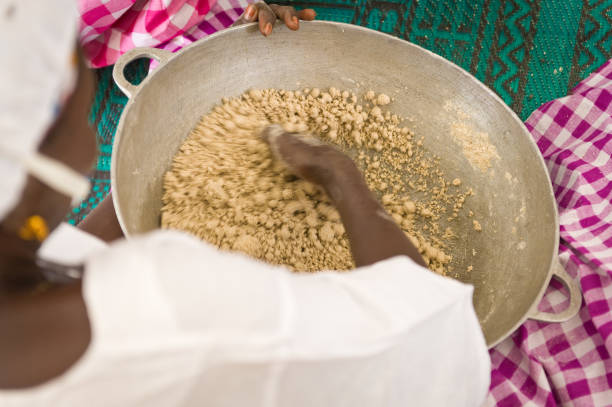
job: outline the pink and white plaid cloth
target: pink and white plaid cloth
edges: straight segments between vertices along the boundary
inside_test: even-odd
[[[612,60],[577,86],[569,96],[546,103],[533,113],[526,123],[548,166],[559,209],[561,229],[560,258],[569,274],[580,281],[584,299],[579,315],[564,323],[550,324],[528,321],[509,338],[490,351],[492,366],[491,388],[485,405],[508,406],[612,406],[612,243]],[[561,310],[567,305],[567,299],[560,291],[561,284],[553,284],[546,293],[541,309],[546,311]]]
[[[114,64],[121,55],[131,49],[142,46],[162,48],[174,52],[201,38],[226,28],[233,24],[252,0],[78,0],[78,6],[81,18],[80,25],[80,40],[86,57],[92,67],[98,68]]]

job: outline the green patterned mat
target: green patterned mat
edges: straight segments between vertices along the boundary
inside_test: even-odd
[[[316,9],[319,19],[337,21],[361,25],[400,37],[422,46],[454,62],[470,72],[492,89],[523,119],[544,102],[564,95],[581,79],[612,57],[612,0],[421,0],[340,0],[294,1],[280,1],[299,8],[312,7]],[[90,119],[96,128],[100,147],[100,155],[93,181],[92,194],[67,217],[70,223],[78,223],[106,194],[110,189],[109,172],[113,138],[120,115],[127,100],[112,82],[111,74],[112,68],[98,70],[99,83]],[[146,74],[146,63],[130,66],[131,76],[140,79]]]

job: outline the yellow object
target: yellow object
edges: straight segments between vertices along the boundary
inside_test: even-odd
[[[40,215],[34,215],[27,218],[24,224],[21,228],[18,233],[19,237],[24,240],[36,240],[40,242],[44,241],[49,235],[49,230],[46,222]]]

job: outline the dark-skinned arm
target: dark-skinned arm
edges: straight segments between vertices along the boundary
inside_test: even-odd
[[[368,265],[389,258],[399,255],[406,255],[419,264],[425,266],[423,259],[415,247],[370,191],[358,169],[351,160],[350,164],[333,171],[331,179],[323,186],[332,200],[340,215],[349,239],[352,254],[357,267]]]
[[[89,213],[87,217],[78,224],[78,228],[95,236],[106,242],[110,242],[118,239],[124,236],[118,221],[112,200],[111,192],[109,193],[97,207]]]
[[[284,132],[280,126],[275,125],[265,128],[261,135],[270,146],[273,153],[287,165],[292,172],[305,179],[323,187],[339,212],[349,239],[354,260],[357,267],[366,266],[397,255],[406,255],[420,265],[426,266],[418,251],[400,228],[386,212],[369,189],[359,170],[350,158],[334,147],[323,143],[311,136]]]

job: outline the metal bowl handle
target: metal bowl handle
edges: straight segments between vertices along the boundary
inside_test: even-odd
[[[557,278],[567,289],[569,292],[570,303],[566,309],[558,313],[542,312],[537,310],[537,305],[528,313],[528,318],[536,321],[557,323],[567,321],[576,315],[580,309],[582,302],[582,296],[579,284],[567,273],[562,265],[558,261],[553,272],[553,277]]]
[[[140,85],[134,85],[127,80],[124,74],[125,67],[134,60],[141,58],[147,58],[154,59],[163,65],[174,55],[172,52],[160,49],[143,47],[132,49],[121,56],[114,66],[113,71],[113,78],[116,84],[127,97],[131,98],[138,89]]]

